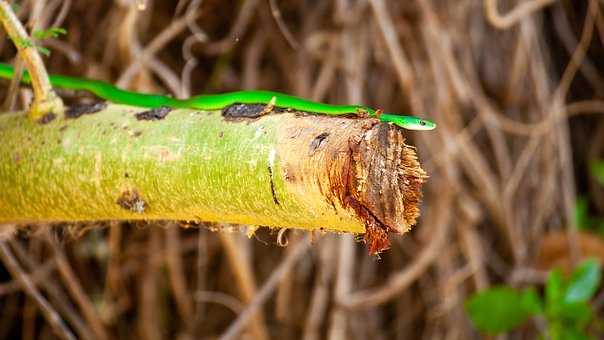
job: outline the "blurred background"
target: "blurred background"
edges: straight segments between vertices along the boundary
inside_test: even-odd
[[[553,301],[548,273],[557,266],[564,274],[576,269],[583,257],[604,261],[604,95],[604,3],[600,1],[509,0],[409,1],[366,0],[296,1],[274,0],[154,0],[13,0],[16,12],[31,31],[60,26],[68,33],[36,42],[51,54],[44,58],[49,72],[106,80],[128,89],[187,97],[193,94],[250,89],[270,89],[334,104],[361,103],[389,111],[428,117],[439,125],[434,132],[406,132],[407,143],[416,147],[421,162],[430,177],[424,188],[422,215],[417,226],[405,235],[391,235],[392,248],[376,257],[369,256],[361,240],[350,235],[262,229],[241,226],[175,222],[20,225],[5,241],[19,266],[28,273],[35,289],[48,300],[50,309],[77,338],[120,339],[213,339],[225,334],[237,339],[467,339],[490,338],[473,321],[466,301],[477,292],[500,284],[518,292],[529,288],[547,304]],[[58,337],[42,311],[4,267],[0,269],[0,338],[51,339]],[[544,334],[554,339],[550,312],[507,328],[497,339],[532,339]],[[603,338],[604,290],[596,283],[587,301],[590,317],[576,327],[593,338]],[[0,89],[4,108],[23,108],[31,93],[24,88],[10,101],[7,81]],[[15,49],[3,33],[0,49],[1,61],[14,61]],[[81,93],[60,92],[69,104],[81,100]]]

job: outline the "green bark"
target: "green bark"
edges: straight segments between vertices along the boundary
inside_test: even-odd
[[[380,124],[375,119],[352,119],[302,115],[293,113],[271,114],[258,119],[227,120],[218,112],[174,110],[161,120],[138,120],[135,115],[147,109],[112,105],[100,112],[73,118],[57,118],[45,124],[31,122],[21,113],[0,114],[0,221],[69,221],[129,219],[196,220],[310,229],[323,228],[336,231],[363,233],[370,219],[378,219],[393,231],[404,231],[416,220],[419,188],[425,177],[412,149],[405,146],[399,129]],[[414,186],[407,185],[410,178],[415,179]],[[401,161],[388,160],[393,155]],[[377,149],[391,144],[385,151]],[[376,173],[391,172],[376,177]]]

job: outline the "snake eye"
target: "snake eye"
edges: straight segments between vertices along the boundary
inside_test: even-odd
[[[422,120],[421,122],[420,120],[420,124],[421,126],[425,126],[426,124],[426,122]]]

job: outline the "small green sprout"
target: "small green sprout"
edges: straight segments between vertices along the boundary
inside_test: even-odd
[[[41,30],[36,30],[32,33],[32,37],[37,40],[43,40],[51,38],[57,38],[61,36],[61,35],[65,35],[67,34],[67,30],[63,28],[59,27],[52,27],[47,29]]]
[[[53,27],[48,29],[42,30],[37,30],[32,33],[32,36],[34,40],[30,39],[17,39],[15,42],[18,48],[28,48],[35,47],[38,51],[40,53],[46,56],[50,56],[51,52],[48,48],[39,45],[34,42],[51,38],[57,38],[68,33],[64,28],[57,27]]]

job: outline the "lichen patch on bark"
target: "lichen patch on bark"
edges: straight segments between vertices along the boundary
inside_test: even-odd
[[[56,118],[56,115],[52,112],[48,112],[38,119],[37,122],[42,125],[46,124],[52,121]]]
[[[130,190],[124,190],[116,201],[117,204],[124,209],[140,214],[144,213],[148,206],[146,202],[142,198],[136,189]]]

